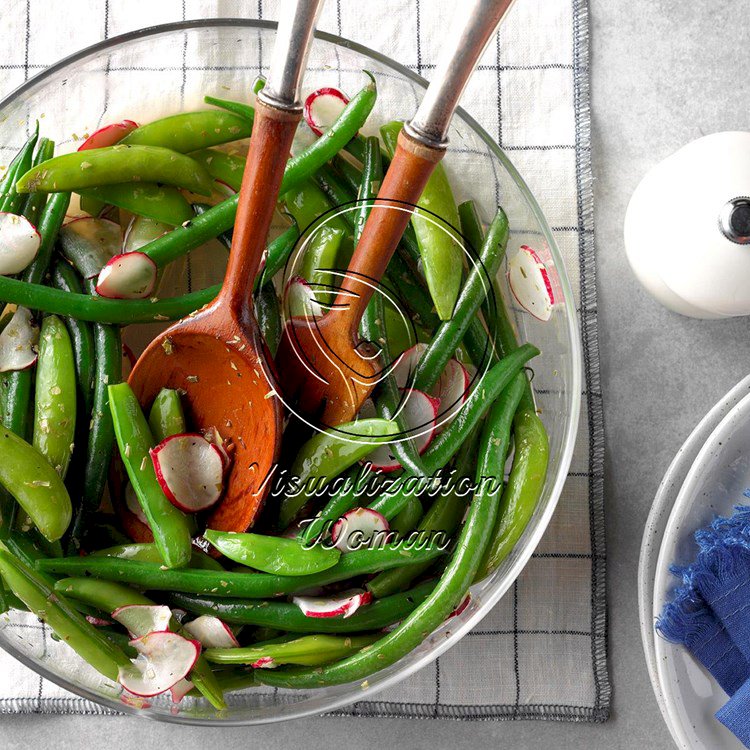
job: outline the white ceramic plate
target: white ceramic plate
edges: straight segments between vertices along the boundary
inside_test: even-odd
[[[744,490],[750,485],[750,395],[746,395],[729,410],[707,439],[686,475],[666,524],[656,566],[652,611],[652,617],[656,618],[678,581],[668,572],[671,563],[688,564],[694,559],[697,550],[692,536],[696,530],[708,524],[716,514],[729,515],[735,505],[742,503]],[[679,747],[694,750],[741,750],[742,746],[714,717],[715,712],[727,701],[727,696],[702,667],[681,647],[656,638],[654,652],[657,684],[670,730]]]
[[[645,527],[640,554],[638,574],[638,595],[641,636],[651,681],[659,707],[666,722],[670,724],[656,667],[654,616],[654,583],[656,575],[658,558],[668,520],[686,476],[697,455],[715,428],[733,407],[750,392],[750,375],[741,381],[716,403],[694,429],[677,453],[660,483]]]

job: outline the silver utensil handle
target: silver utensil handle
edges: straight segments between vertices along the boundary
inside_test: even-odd
[[[266,83],[257,96],[261,101],[276,108],[291,111],[301,111],[300,88],[316,23],[323,4],[323,0],[285,0],[281,5],[278,26]]]
[[[452,31],[438,62],[435,73],[416,113],[410,122],[405,125],[405,129],[412,138],[432,148],[445,148],[447,144],[447,134],[450,122],[466,85],[490,39],[514,0],[463,0],[461,13],[466,13],[465,23],[458,33]]]

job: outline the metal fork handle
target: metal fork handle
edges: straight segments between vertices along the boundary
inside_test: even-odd
[[[405,130],[411,138],[429,147],[445,149],[448,143],[447,134],[451,120],[466,85],[490,39],[514,0],[471,0],[465,3],[467,10],[464,24],[458,33],[452,33],[439,59],[434,75],[415,115],[405,126]]]
[[[317,20],[323,5],[323,0],[285,0],[281,6],[279,21],[266,83],[257,96],[264,103],[275,108],[297,113],[301,113],[300,88]]]

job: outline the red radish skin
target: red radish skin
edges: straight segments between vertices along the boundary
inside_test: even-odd
[[[334,545],[344,553],[350,552],[356,549],[367,545],[374,535],[378,534],[378,539],[384,541],[386,535],[390,528],[387,519],[376,511],[366,508],[359,507],[349,511],[336,521],[331,530],[331,538]],[[356,547],[350,542],[359,540]],[[351,537],[356,534],[355,540]]]
[[[373,595],[365,591],[348,591],[336,597],[330,598],[307,597],[299,596],[293,597],[292,601],[300,608],[306,617],[317,618],[342,617],[346,619],[355,613],[360,607],[370,603]]]
[[[262,657],[250,665],[253,669],[263,668],[275,668],[276,665],[271,657]]]
[[[184,625],[184,629],[189,635],[200,643],[204,648],[234,648],[240,645],[230,627],[218,618],[214,616],[207,615],[203,615]]]
[[[471,595],[467,594],[460,604],[450,613],[448,617],[449,619],[457,616],[461,614],[467,608],[471,601]]]
[[[112,625],[113,621],[101,618],[90,615],[86,615],[85,618],[89,623],[96,627],[104,627]]]
[[[97,148],[101,148],[115,145],[127,135],[138,127],[138,124],[131,120],[124,120],[121,122],[112,124],[102,127],[93,133],[79,146],[78,151],[82,151]]]
[[[100,296],[115,299],[140,299],[147,298],[155,289],[158,268],[155,262],[147,255],[139,250],[113,256],[106,264],[99,274],[96,286],[96,291]]]
[[[186,677],[193,667],[200,654],[200,643],[187,639],[176,633],[159,631],[150,633],[130,641],[130,645],[139,652],[138,658],[131,660],[130,667],[120,667],[118,681],[128,692],[141,697],[151,697],[165,692]]]
[[[313,92],[306,98],[303,109],[304,119],[312,131],[318,136],[323,135],[323,130],[328,128],[348,103],[349,99],[339,90],[331,87],[324,87]]]
[[[408,436],[414,441],[416,449],[420,455],[428,448],[436,433],[440,408],[440,400],[421,391],[401,388],[402,397],[404,401],[401,413],[406,426]],[[377,447],[362,461],[373,470],[388,473],[400,469],[401,465],[390,450],[388,444],[384,444]],[[375,409],[371,402],[365,402],[359,413],[364,417],[375,416]]]
[[[169,630],[169,625],[172,615],[170,607],[159,605],[127,605],[112,611],[111,617],[125,627],[135,639],[153,632],[164,632]]]
[[[150,451],[157,479],[166,496],[176,507],[185,512],[192,513],[208,509],[220,499],[223,488],[224,466],[220,450],[199,433],[185,433],[168,437]]]
[[[216,188],[216,192],[220,194],[223,198],[229,198],[235,195],[237,192],[233,187],[224,181],[219,179],[215,179],[214,181]]]
[[[16,371],[26,369],[36,364],[39,335],[39,328],[29,310],[24,307],[18,307],[11,319],[0,334],[0,372]]]
[[[514,297],[521,307],[540,321],[545,322],[550,319],[555,301],[553,289],[549,273],[546,267],[537,253],[530,246],[523,245],[509,263],[508,278],[511,291]]]
[[[6,212],[0,212],[0,275],[4,276],[20,273],[36,258],[41,242],[41,237],[36,227],[29,222],[25,217]]]

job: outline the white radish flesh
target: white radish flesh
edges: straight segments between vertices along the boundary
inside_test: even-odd
[[[35,226],[30,223],[25,217],[5,212],[0,212],[0,276],[17,274],[24,270],[36,257],[41,243],[41,237]]]
[[[403,352],[396,362],[393,368],[393,373],[397,386],[401,389],[406,388],[410,388],[413,383],[415,371],[419,361],[424,352],[427,348],[427,344],[423,343],[418,343]]]
[[[290,317],[302,317],[307,318],[320,316],[324,314],[324,309],[321,304],[317,301],[315,292],[306,280],[301,277],[293,277],[288,283],[285,290],[285,302],[284,307]]]
[[[121,122],[110,124],[99,129],[90,135],[77,150],[80,151],[111,146],[116,144],[132,131],[138,127],[138,124],[131,120],[125,120]]]
[[[313,92],[306,99],[304,105],[304,118],[311,130],[319,137],[338,117],[349,102],[348,98],[340,90],[326,86]]]
[[[8,323],[0,333],[0,372],[22,370],[34,365],[37,359],[37,350],[39,338],[39,328],[29,310],[23,307],[18,307]]]
[[[193,682],[187,679],[183,678],[170,688],[170,692],[173,703],[177,704],[192,690],[194,686]]]
[[[536,252],[532,248],[523,245],[509,263],[508,279],[511,291],[518,303],[527,311],[544,323],[550,319],[555,301],[553,290],[548,270]]]
[[[217,428],[212,426],[204,430],[203,435],[206,440],[217,448],[221,454],[223,467],[225,472],[227,471],[231,463],[231,458],[222,438]]]
[[[150,452],[158,481],[168,499],[177,507],[186,512],[195,512],[207,509],[219,500],[223,487],[224,466],[221,454],[216,446],[197,433],[187,433],[168,437]]]
[[[421,391],[400,388],[402,402],[399,410],[405,426],[408,437],[412,439],[419,454],[423,453],[431,443],[435,435],[440,404],[439,400]],[[373,469],[388,473],[402,467],[392,452],[388,444],[383,444],[376,447],[363,461],[371,464]],[[364,406],[360,412],[361,416],[368,416],[368,408],[372,408],[372,416],[375,416],[373,407]],[[396,435],[396,439],[403,439],[407,435]]]
[[[331,538],[334,545],[344,553],[368,546],[372,541],[375,534],[382,544],[390,527],[386,518],[376,511],[366,508],[356,508],[349,511],[336,521],[331,531]]]
[[[157,275],[157,265],[146,253],[135,251],[117,255],[111,258],[100,272],[97,280],[96,291],[100,296],[115,299],[142,299],[147,297],[154,291]]]
[[[151,633],[131,641],[130,645],[138,651],[138,658],[131,660],[131,666],[119,668],[118,681],[129,692],[142,697],[155,696],[168,690],[186,677],[194,665],[200,653],[200,644],[169,631]]]
[[[124,626],[135,639],[153,632],[160,632],[169,630],[169,625],[172,615],[169,607],[161,605],[127,605],[112,611],[112,618]]]
[[[442,431],[456,416],[465,402],[468,396],[471,380],[470,374],[466,367],[456,359],[450,359],[431,393],[439,400],[439,406],[437,422],[438,431]]]
[[[215,616],[203,615],[184,625],[184,629],[189,635],[200,643],[204,648],[231,648],[238,647],[239,643],[228,625]]]
[[[306,597],[301,596],[293,597],[293,601],[302,611],[305,616],[313,618],[343,617],[345,619],[351,616],[362,606],[367,604],[372,600],[372,596],[369,592],[359,591],[348,591],[336,597],[328,598]]]
[[[135,516],[143,524],[150,528],[148,520],[137,497],[135,490],[129,482],[125,487],[124,496],[127,510]]]

